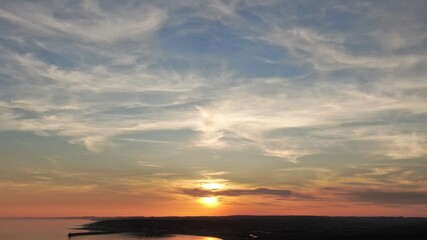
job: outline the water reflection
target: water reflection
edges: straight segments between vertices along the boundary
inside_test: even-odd
[[[122,234],[110,234],[108,235],[100,235],[84,236],[76,238],[76,240],[87,240],[91,239],[104,240],[130,240],[135,239],[164,240],[219,240],[218,238],[208,237],[195,236],[179,235],[173,235],[161,237],[146,237],[134,235]]]
[[[36,240],[68,240],[67,233],[70,232],[70,228],[77,227],[90,222],[88,220],[76,219],[0,219],[0,240],[30,240],[28,239]]]

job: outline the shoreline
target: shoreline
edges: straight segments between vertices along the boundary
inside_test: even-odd
[[[350,240],[355,239],[387,239],[391,240],[410,239],[416,240],[427,239],[427,218],[381,217],[324,217],[302,216],[227,216],[223,217],[141,217],[106,219],[84,225],[81,229],[93,232],[85,235],[92,235],[106,233],[131,233],[149,236],[182,235],[202,236],[219,238],[224,240],[247,239],[346,239]]]

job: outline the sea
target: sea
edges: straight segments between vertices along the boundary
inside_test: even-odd
[[[70,240],[67,235],[70,232],[77,232],[81,231],[72,228],[77,228],[84,224],[90,223],[92,221],[85,219],[37,219],[9,218],[7,219],[0,219],[0,240]],[[141,236],[137,236],[124,234],[110,234],[106,235],[95,235],[81,236],[70,238],[77,240],[131,240],[136,239],[143,240],[141,239],[160,240],[219,240],[221,239],[210,237],[193,236],[183,235],[174,235],[162,237],[152,237],[146,238]]]

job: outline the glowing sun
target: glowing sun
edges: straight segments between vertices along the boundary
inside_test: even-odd
[[[211,207],[215,207],[218,203],[218,198],[216,197],[202,197],[201,199],[200,197],[200,202],[206,206]]]

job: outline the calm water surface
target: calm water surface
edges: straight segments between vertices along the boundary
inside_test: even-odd
[[[0,219],[0,239],[3,240],[68,240],[67,233],[71,231],[77,231],[69,229],[78,227],[83,224],[89,223],[91,221],[76,219]],[[209,237],[186,236],[180,235],[157,238],[150,237],[150,238],[139,237],[130,235],[119,235],[116,234],[112,235],[81,236],[71,239],[80,240],[128,240],[139,239],[162,240],[218,240],[220,239]]]

